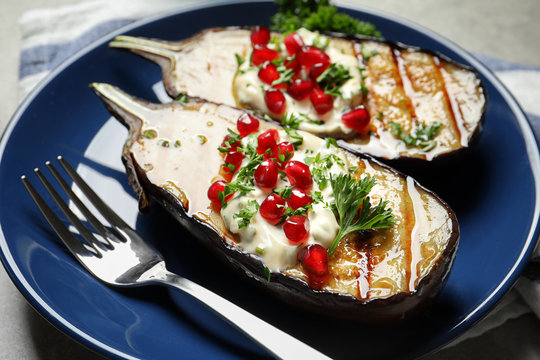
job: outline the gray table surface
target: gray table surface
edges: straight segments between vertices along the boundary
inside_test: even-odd
[[[518,0],[514,1],[500,0],[380,0],[376,1],[350,0],[345,4],[359,4],[392,13],[420,24],[446,37],[469,51],[492,56],[503,60],[540,67],[540,0]],[[4,270],[0,268],[0,359],[95,359],[100,357],[64,335],[37,314],[13,285]],[[513,320],[474,339],[466,340],[455,346],[441,350],[426,359],[540,359],[540,321],[530,313]],[[17,20],[25,10],[38,7],[52,7],[81,2],[80,0],[2,0],[0,6],[0,43],[1,47],[0,66],[0,129],[4,128],[17,106],[18,100],[16,90],[20,43],[20,33]]]

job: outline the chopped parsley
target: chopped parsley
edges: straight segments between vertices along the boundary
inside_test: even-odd
[[[428,151],[434,148],[438,143],[433,139],[438,133],[442,125],[440,122],[435,122],[427,127],[422,123],[417,126],[409,133],[403,132],[401,125],[397,123],[390,121],[389,123],[391,130],[392,134],[397,137],[404,142],[406,146],[419,148],[424,151]]]
[[[283,117],[281,122],[283,126],[285,131],[292,140],[291,142],[294,148],[296,149],[303,144],[303,137],[299,134],[297,130],[300,124],[303,120],[297,117],[296,117],[294,113],[286,113]]]
[[[317,34],[312,43],[313,46],[318,48],[323,51],[325,51],[328,46],[330,42],[330,40],[328,37],[322,36],[319,34]]]
[[[317,203],[324,202],[324,198],[322,194],[322,192],[318,191],[312,190],[310,194],[310,195],[312,199],[313,203]]]
[[[352,78],[351,74],[347,68],[341,64],[332,63],[316,80],[325,93],[337,97],[343,97],[340,91],[340,87],[348,80]]]
[[[269,266],[264,266],[264,271],[267,278],[267,282],[270,283],[271,277],[271,270],[267,267]]]
[[[237,61],[238,65],[239,68],[246,60],[238,54],[236,53],[235,52],[235,57]]]
[[[187,104],[189,100],[186,94],[184,93],[178,93],[180,94],[176,97],[175,101],[183,105]]]
[[[146,130],[141,134],[140,138],[149,139],[153,139],[157,137],[157,132],[155,130],[151,129],[147,130]]]
[[[227,128],[229,138],[220,146],[219,145],[218,150],[222,153],[226,153],[230,152],[230,150],[235,144],[237,147],[240,143],[241,139],[239,134],[228,128],[228,130]]]
[[[374,50],[370,51],[366,50],[364,46],[362,44],[361,50],[364,63],[368,61],[372,57],[379,54],[378,51]]]
[[[330,169],[334,163],[338,164],[339,166],[343,168],[345,164],[338,156],[334,154],[330,154],[323,156],[319,152],[313,157],[306,157],[305,162],[310,168],[312,175],[313,180],[316,182],[321,190],[324,190],[328,185],[330,177]]]
[[[337,148],[338,147],[337,140],[334,138],[327,138],[326,141],[326,147],[327,149],[331,147],[329,146],[333,146]]]
[[[293,187],[291,186],[281,186],[283,187],[278,187],[272,190],[272,192],[278,195],[284,199],[289,199],[292,193]]]
[[[280,76],[280,77],[272,82],[271,86],[275,86],[283,83],[287,83],[290,82],[294,74],[294,70],[286,68],[284,65],[281,65],[276,68]]]
[[[256,143],[257,139],[256,134],[249,134],[246,138],[244,147],[239,148],[249,160],[248,160],[247,164],[239,169],[235,180],[226,184],[224,191],[218,191],[218,195],[223,208],[226,208],[227,204],[226,200],[228,196],[238,191],[240,196],[245,194],[254,190],[254,171],[263,160],[263,154],[258,154],[256,148]],[[236,135],[240,136],[229,129],[230,140],[234,139]]]
[[[391,208],[387,208],[388,201],[380,201],[379,204],[373,207],[370,202],[369,193],[375,184],[375,179],[369,176],[366,176],[358,181],[347,174],[340,174],[335,177],[331,177],[330,180],[335,200],[334,204],[340,220],[340,228],[336,237],[328,250],[329,256],[332,256],[342,239],[350,233],[363,230],[389,228],[395,223],[396,219],[393,217]]]
[[[233,218],[238,219],[238,225],[240,229],[244,228],[248,226],[252,218],[257,212],[259,209],[259,205],[256,200],[250,200],[244,208],[239,212],[233,215]]]

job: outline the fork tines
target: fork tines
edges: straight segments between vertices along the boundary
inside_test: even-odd
[[[60,186],[77,208],[100,236],[96,237],[94,233],[74,213],[39,169],[34,169],[34,171],[48,192],[87,244],[85,244],[75,237],[43,199],[25,175],[20,178],[36,204],[51,226],[69,249],[76,252],[80,255],[86,255],[101,256],[99,249],[112,248],[115,241],[122,241],[122,239],[101,223],[74,192],[51,162],[47,160],[46,165]],[[115,230],[121,233],[121,228],[127,226],[98,196],[76,172],[66,160],[59,156],[58,160],[65,171],[86,197]]]

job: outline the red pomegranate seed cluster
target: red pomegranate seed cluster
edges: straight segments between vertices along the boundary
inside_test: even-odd
[[[292,98],[298,101],[309,100],[318,114],[323,116],[334,108],[334,96],[326,93],[320,86],[317,80],[331,64],[330,57],[322,50],[312,45],[305,45],[301,36],[296,33],[289,33],[283,40],[288,55],[283,57],[279,52],[268,47],[271,37],[269,29],[263,26],[257,26],[252,31],[250,36],[253,49],[253,53],[251,59],[252,65],[260,67],[257,75],[263,83],[272,87],[265,91],[264,100],[269,111],[276,115],[283,115],[286,110],[286,93]],[[344,125],[362,134],[368,133],[370,118],[368,110],[363,106],[359,106],[343,114],[342,119]],[[293,69],[293,76],[286,81],[274,83],[280,79],[281,75],[275,62],[279,60],[283,62],[285,69]]]
[[[287,51],[287,56],[283,58],[279,52],[268,47],[270,39],[270,32],[266,27],[258,26],[251,31],[251,39],[253,50],[251,60],[253,66],[260,66],[258,77],[264,83],[273,87],[265,91],[264,100],[269,110],[276,115],[282,115],[286,109],[286,102],[283,92],[287,92],[294,100],[304,100],[309,98],[318,114],[323,114],[331,110],[333,106],[333,96],[329,95],[323,96],[309,96],[314,92],[321,92],[316,80],[319,75],[330,66],[330,58],[324,51],[313,46],[306,46],[300,36],[295,33],[288,34],[284,39],[284,44]],[[271,62],[278,59],[282,60],[286,69],[292,69],[294,73],[290,80],[272,85],[281,76],[276,65]]]
[[[291,160],[294,154],[294,147],[289,141],[281,141],[277,129],[269,129],[257,135],[257,153],[263,155],[263,161],[256,167],[253,175],[255,185],[269,193],[259,206],[259,212],[262,218],[272,225],[281,226],[288,240],[291,245],[303,245],[309,237],[310,225],[307,215],[294,215],[294,210],[310,205],[313,201],[309,193],[313,185],[313,180],[309,167],[301,161]],[[216,181],[210,185],[207,194],[208,198],[216,208],[220,209],[222,205],[219,193],[224,193],[227,183],[231,181],[234,175],[240,168],[245,155],[238,148],[240,144],[240,139],[248,135],[259,131],[259,120],[248,114],[243,114],[237,121],[237,127],[238,135],[227,135],[221,145],[220,150],[225,153],[224,162],[221,173],[224,179]],[[299,253],[299,259],[314,286],[320,286],[324,281],[324,273],[328,274],[328,260],[322,262],[318,259],[324,257],[315,245],[301,246]],[[285,198],[273,192],[276,188],[280,170],[284,172],[292,188],[289,195]],[[225,196],[224,201],[228,201],[235,195],[232,193]],[[293,215],[286,216],[287,208],[293,209]],[[251,41],[259,41],[261,36],[254,36]],[[326,252],[322,246],[318,246]]]

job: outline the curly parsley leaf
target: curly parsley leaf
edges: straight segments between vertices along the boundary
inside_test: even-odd
[[[393,216],[391,208],[387,208],[388,201],[380,201],[379,204],[373,207],[370,202],[369,193],[375,184],[375,179],[369,176],[366,176],[358,181],[347,174],[340,174],[335,177],[331,176],[330,180],[335,200],[335,208],[338,214],[340,222],[340,228],[336,237],[328,250],[329,256],[333,254],[341,241],[345,236],[353,232],[371,229],[379,229],[392,227],[396,220]]]
[[[291,32],[303,27],[309,30],[315,31],[330,32],[332,31],[347,34],[363,34],[363,35],[380,37],[380,33],[376,29],[374,25],[368,22],[360,21],[351,17],[347,14],[339,12],[337,8],[331,5],[329,0],[274,0],[279,7],[277,12],[271,19],[271,28],[278,31]]]

